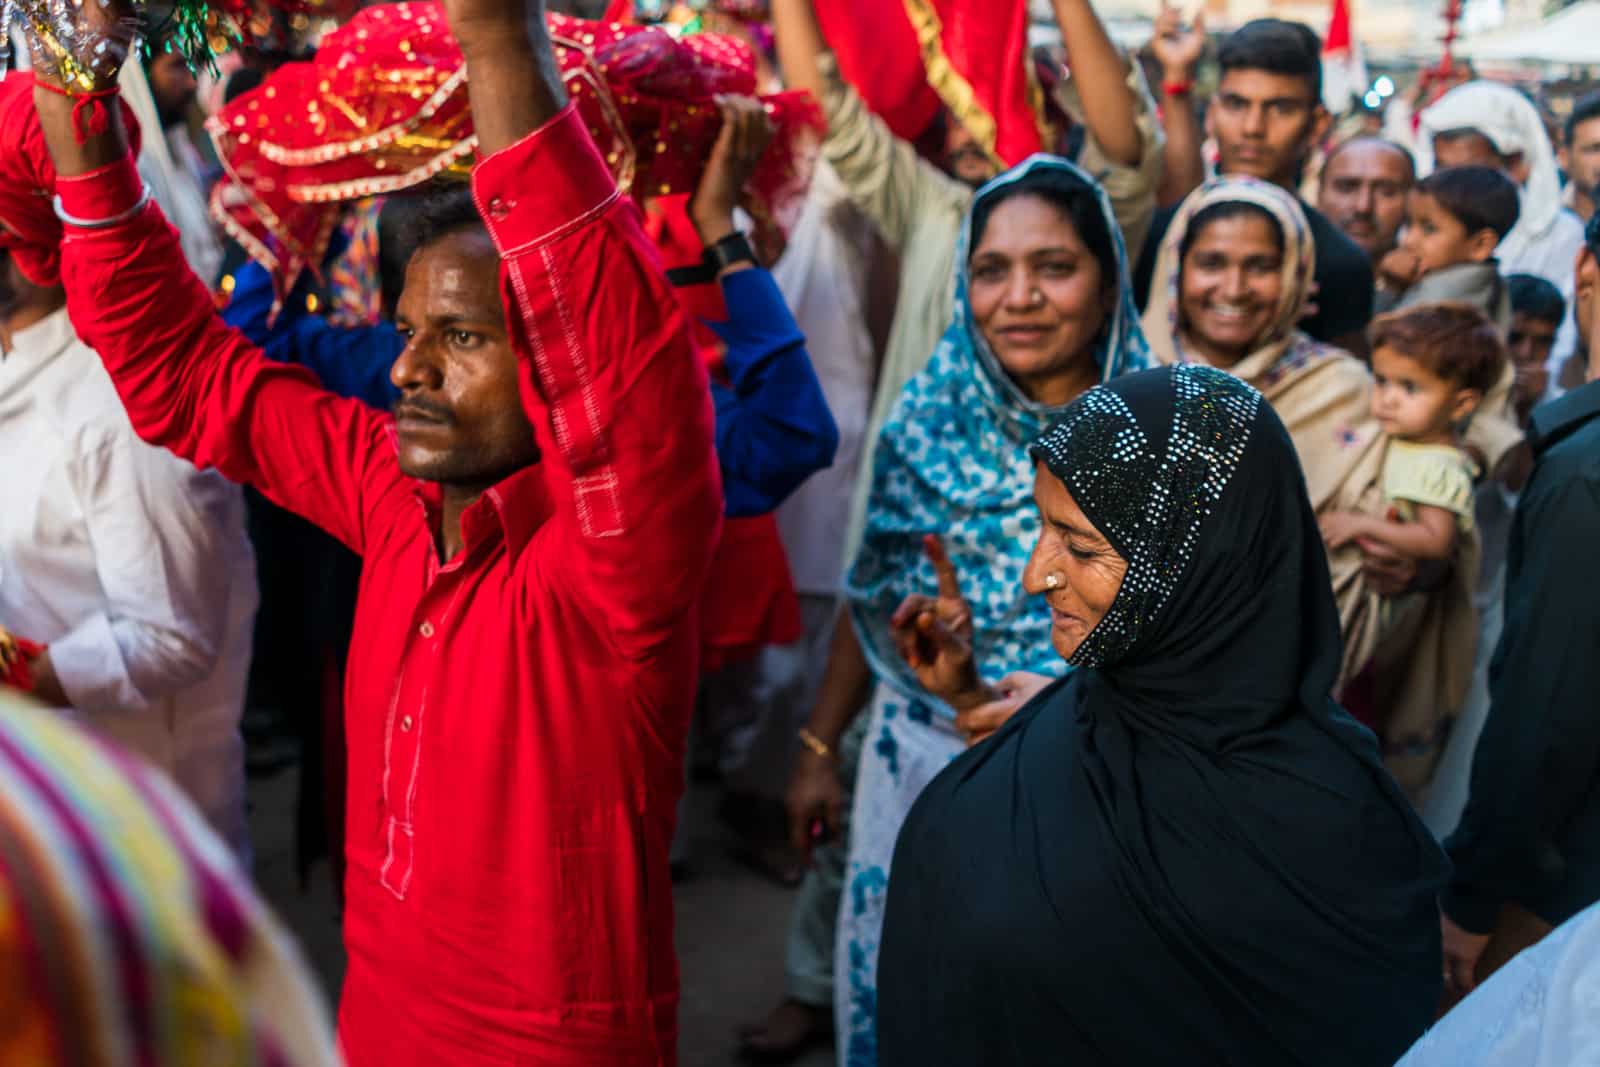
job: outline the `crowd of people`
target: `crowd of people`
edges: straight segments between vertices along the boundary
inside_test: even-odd
[[[120,4],[83,5],[70,39],[31,30],[32,62],[0,91],[0,987],[0,1064],[677,1064],[673,881],[694,872],[684,797],[691,773],[718,777],[750,863],[795,889],[778,1004],[738,1034],[744,1061],[784,1064],[831,1040],[842,1067],[949,1063],[1540,1064],[1600,1062],[1600,631],[1589,595],[1600,577],[1600,93],[1577,102],[1553,146],[1539,105],[1513,86],[1469,80],[1427,101],[1395,135],[1333,133],[1315,31],[1270,17],[1241,25],[1215,46],[1215,91],[1195,97],[1211,48],[1204,25],[1164,6],[1143,60],[1118,48],[1088,0],[1052,0],[1060,48],[1017,52],[1003,101],[923,24],[921,97],[893,99],[861,58],[889,40],[855,35],[829,0],[717,0],[670,32],[621,3],[599,22],[546,12],[543,0],[416,0],[365,7],[297,62],[237,68],[204,96],[219,178],[189,135],[198,87],[176,55],[131,60]],[[312,773],[300,823],[338,868],[346,972],[335,1037],[286,937],[250,889],[241,714],[260,701],[294,709]]]

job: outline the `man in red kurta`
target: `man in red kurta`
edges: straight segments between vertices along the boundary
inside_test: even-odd
[[[326,529],[365,558],[346,692],[349,768],[345,940],[350,962],[340,1010],[341,1037],[352,1065],[654,1065],[675,1063],[677,982],[667,857],[696,677],[695,605],[723,512],[706,379],[632,204],[622,197],[555,77],[538,0],[450,0],[446,7],[466,58],[481,158],[471,188],[481,217],[444,204],[422,229],[396,320],[409,341],[392,374],[404,394],[392,418],[323,392],[306,371],[269,361],[215,317],[206,287],[188,272],[172,227],[147,203],[114,108],[109,131],[79,141],[71,101],[41,88],[36,101],[57,168],[68,306],[79,334],[102,355],[136,428],[147,439],[259,490]]]

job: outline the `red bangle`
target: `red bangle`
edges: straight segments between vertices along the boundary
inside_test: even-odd
[[[43,646],[11,634],[4,627],[0,627],[0,684],[14,687],[26,692],[32,692],[34,682],[30,662],[43,651]]]
[[[1162,85],[1162,91],[1165,97],[1179,97],[1191,95],[1195,86],[1195,82],[1191,81],[1167,82]]]

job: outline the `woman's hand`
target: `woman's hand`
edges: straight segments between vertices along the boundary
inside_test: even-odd
[[[62,10],[70,13],[73,34],[69,51],[56,35],[42,35],[31,28],[24,31],[36,80],[79,93],[115,86],[119,72],[130,52],[134,38],[140,31],[140,19],[131,13],[127,0],[96,0],[96,2],[64,6]]]
[[[1392,598],[1407,594],[1418,584],[1419,570],[1417,561],[1370,539],[1358,539],[1357,543],[1363,555],[1363,575],[1368,586],[1382,598]]]
[[[792,771],[785,799],[792,848],[810,865],[813,846],[826,840],[839,837],[844,794],[836,759],[822,756],[808,748],[802,748]]]
[[[956,719],[956,728],[966,735],[969,748],[988,738],[1055,679],[1029,672],[1015,672],[1002,678],[995,688],[999,694],[997,698],[959,713]]]
[[[1353,512],[1328,512],[1318,519],[1319,530],[1328,549],[1332,550],[1340,548],[1356,539],[1366,527],[1367,517]]]
[[[973,625],[971,608],[960,592],[959,581],[938,536],[929,534],[924,540],[924,548],[938,578],[938,596],[932,597],[914,594],[905,598],[890,620],[891,633],[901,656],[914,673],[922,687],[960,712],[992,699],[993,694],[980,682],[972,652]]]

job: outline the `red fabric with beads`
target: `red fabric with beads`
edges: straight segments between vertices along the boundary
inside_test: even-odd
[[[312,62],[286,66],[217,114],[208,124],[228,176],[213,193],[212,211],[286,290],[302,270],[319,264],[339,203],[419,185],[440,173],[465,177],[473,161],[473,138],[463,60],[438,3],[406,2],[369,7],[324,39]],[[728,93],[756,94],[755,59],[747,44],[716,34],[676,38],[660,28],[596,22],[552,14],[546,18],[567,89],[620,185],[640,198],[691,192],[722,126],[715,96]],[[784,229],[798,219],[823,128],[819,110],[805,94],[783,93],[763,98],[780,132],[747,189],[746,206],[760,222]]]

